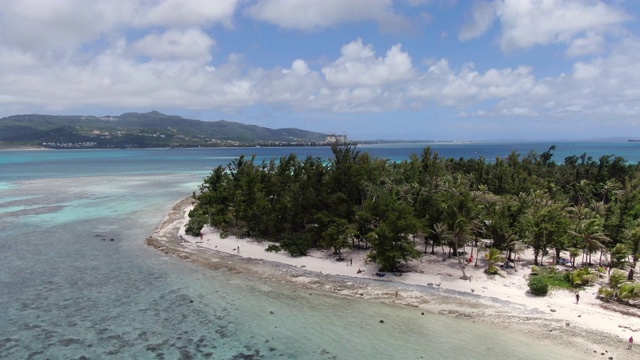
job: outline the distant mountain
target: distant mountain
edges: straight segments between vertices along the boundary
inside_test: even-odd
[[[156,147],[180,147],[255,146],[300,145],[314,145],[323,144],[326,138],[326,134],[291,128],[273,129],[223,120],[215,121],[204,121],[188,119],[152,111],[147,113],[125,113],[119,116],[109,116],[101,117],[89,116],[15,115],[0,119],[0,147],[21,146],[42,146],[54,148],[112,148],[135,147],[141,148]]]

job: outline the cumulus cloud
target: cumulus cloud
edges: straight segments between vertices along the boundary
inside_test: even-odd
[[[566,52],[567,57],[576,57],[589,54],[595,54],[603,52],[605,47],[606,43],[604,36],[600,34],[592,32],[588,32],[582,37],[576,38],[572,40],[569,47]]]
[[[535,83],[535,78],[531,75],[532,69],[528,67],[519,67],[515,69],[491,69],[483,73],[476,71],[473,64],[467,64],[458,72],[453,70],[446,59],[442,59],[433,65],[416,81],[411,84],[407,91],[407,95],[418,100],[436,101],[441,104],[451,106],[461,106],[484,101],[490,99],[499,99],[529,92]]]
[[[388,29],[400,26],[406,21],[393,10],[393,0],[327,0],[317,1],[295,0],[263,0],[246,9],[246,14],[256,19],[289,29],[312,30],[332,26],[345,22],[373,21]]]
[[[97,0],[93,1],[77,0],[3,0],[0,9],[0,44],[19,48],[27,51],[44,53],[51,52],[67,52],[105,37],[111,37],[130,28],[146,28],[152,26],[178,26],[188,28],[198,26],[206,27],[218,23],[230,25],[238,0],[218,0],[214,1],[202,0]]]
[[[472,20],[464,25],[459,35],[460,40],[467,40],[478,37],[487,31],[495,19],[499,20],[501,26],[500,45],[505,52],[517,49],[526,49],[539,45],[544,45],[554,43],[563,43],[572,45],[567,55],[574,56],[593,52],[601,49],[596,42],[599,36],[614,30],[616,26],[631,19],[625,12],[601,1],[583,0],[554,0],[520,1],[496,0],[492,2],[477,3],[472,12]]]
[[[381,58],[376,57],[372,45],[364,45],[361,38],[342,47],[341,52],[342,56],[330,65],[322,69],[322,71],[328,83],[335,86],[382,85],[387,83],[391,83],[408,79],[413,75],[413,69],[411,58],[408,53],[402,51],[401,45],[395,45],[387,51],[385,57]]]
[[[137,11],[137,21],[144,25],[193,26],[202,26],[209,25],[213,23],[222,23],[230,25],[238,0],[161,0],[149,4],[143,3]]]
[[[0,40],[2,44],[20,48],[29,51],[67,51],[82,43],[92,40],[113,27],[114,22],[121,15],[120,10],[129,8],[124,3],[122,8],[112,6],[102,8],[99,3],[76,0],[49,1],[43,0],[5,0],[0,8]]]
[[[629,36],[617,44],[608,43],[614,28],[629,17],[615,8],[598,1],[563,1],[559,0],[479,2],[473,11],[474,20],[458,36],[465,41],[481,35],[498,19],[501,25],[500,43],[504,50],[523,49],[543,44],[561,43],[566,45],[568,58],[597,53],[597,57],[579,58],[568,73],[537,79],[533,67],[520,65],[478,68],[471,63],[461,65],[456,59],[442,59],[425,64],[414,64],[410,52],[399,44],[376,50],[373,45],[358,39],[341,45],[340,55],[328,59],[306,58],[296,53],[287,65],[264,67],[235,53],[213,60],[212,51],[217,42],[205,30],[212,24],[231,24],[238,0],[208,1],[193,0],[185,2],[144,0],[134,1],[116,0],[121,7],[111,5],[111,1],[58,0],[6,0],[0,7],[0,111],[6,114],[40,109],[44,112],[97,106],[105,108],[165,108],[234,110],[255,105],[264,105],[318,113],[381,112],[399,109],[426,109],[436,105],[459,110],[461,116],[490,117],[545,117],[592,116],[602,118],[613,116],[632,116],[640,113],[640,71],[640,40]],[[398,18],[390,0],[331,0],[308,2],[289,0],[263,0],[247,8],[251,16],[288,28],[313,30],[347,21],[372,21],[381,23]],[[419,6],[421,1],[408,1]]]
[[[16,112],[16,104],[30,108],[39,107],[46,111],[83,106],[111,106],[145,108],[224,109],[230,110],[258,104],[288,107],[297,111],[332,112],[379,112],[397,109],[420,109],[435,103],[460,110],[461,116],[487,117],[492,116],[564,117],[579,114],[602,117],[640,113],[640,91],[635,84],[640,82],[636,64],[640,62],[640,40],[629,39],[613,47],[610,54],[576,63],[569,74],[536,79],[530,66],[491,68],[480,71],[471,62],[457,69],[446,59],[436,61],[424,69],[413,67],[409,54],[396,45],[388,49],[384,56],[377,56],[372,45],[366,45],[359,39],[343,45],[340,56],[322,69],[315,69],[304,59],[296,59],[287,67],[264,68],[247,66],[240,55],[233,54],[214,68],[209,63],[209,48],[214,41],[199,30],[189,29],[181,31],[173,30],[147,36],[131,44],[124,38],[114,41],[96,57],[86,62],[61,61],[50,63],[28,52],[0,46],[0,107]],[[131,54],[150,57],[150,61],[141,61]]]
[[[484,111],[483,116],[500,116],[513,115],[516,110],[527,109],[529,116],[543,116],[549,118],[561,118],[579,116],[583,118],[597,118],[610,121],[619,117],[636,116],[640,113],[640,90],[635,86],[640,80],[640,75],[635,66],[640,60],[640,41],[636,39],[628,39],[614,46],[611,54],[586,61],[575,63],[571,73],[539,79],[532,83],[528,91],[501,98],[498,104]]]
[[[498,10],[503,29],[503,34],[501,40],[502,49],[509,50],[519,48],[528,48],[536,45],[547,44],[555,42],[567,42],[586,31],[605,31],[610,26],[621,23],[630,19],[628,15],[602,2],[557,0],[546,0],[534,2],[512,1],[505,1],[501,3]]]
[[[478,37],[485,33],[493,24],[496,17],[496,3],[476,1],[471,12],[471,20],[465,24],[463,26],[459,34],[459,39],[464,41]]]
[[[198,29],[189,29],[184,31],[176,30],[168,30],[161,34],[149,34],[132,44],[130,48],[130,53],[136,56],[143,56],[158,60],[197,59],[210,59],[210,48],[215,44],[214,40],[205,33]]]

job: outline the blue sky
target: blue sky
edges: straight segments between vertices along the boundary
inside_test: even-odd
[[[107,115],[155,110],[188,118],[207,120],[226,120],[274,128],[289,127],[348,135],[350,139],[520,140],[640,137],[640,3],[635,0],[468,0],[52,0],[3,0],[0,4],[0,116],[29,113]]]

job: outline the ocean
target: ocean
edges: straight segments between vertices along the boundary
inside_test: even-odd
[[[214,167],[225,164],[242,154],[266,160],[294,153],[329,158],[331,149],[324,147],[301,148],[259,148],[107,150],[0,150],[0,325],[0,359],[412,359],[571,359],[573,355],[554,345],[485,324],[438,315],[420,314],[420,309],[314,293],[278,284],[265,284],[237,274],[206,269],[147,247],[144,242],[175,203],[193,193]],[[542,153],[552,144],[428,144],[444,157],[505,157],[514,149],[526,155],[530,148]],[[559,143],[555,161],[585,152],[596,159],[603,154],[618,154],[633,162],[640,161],[640,143]],[[397,161],[407,158],[412,153],[420,153],[426,144],[361,145],[357,149]]]

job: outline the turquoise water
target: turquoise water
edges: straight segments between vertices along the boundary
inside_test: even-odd
[[[150,234],[176,202],[192,193],[211,169],[243,153],[265,159],[295,151],[301,155],[328,156],[328,148],[244,149],[41,151],[0,151],[0,339],[0,359],[68,359],[72,358],[161,359],[483,359],[507,356],[512,359],[570,359],[563,349],[485,325],[438,315],[421,315],[418,309],[325,295],[274,284],[265,284],[224,271],[213,271],[163,254],[144,245],[144,238]],[[389,158],[399,158],[421,150],[420,146],[366,147]]]

